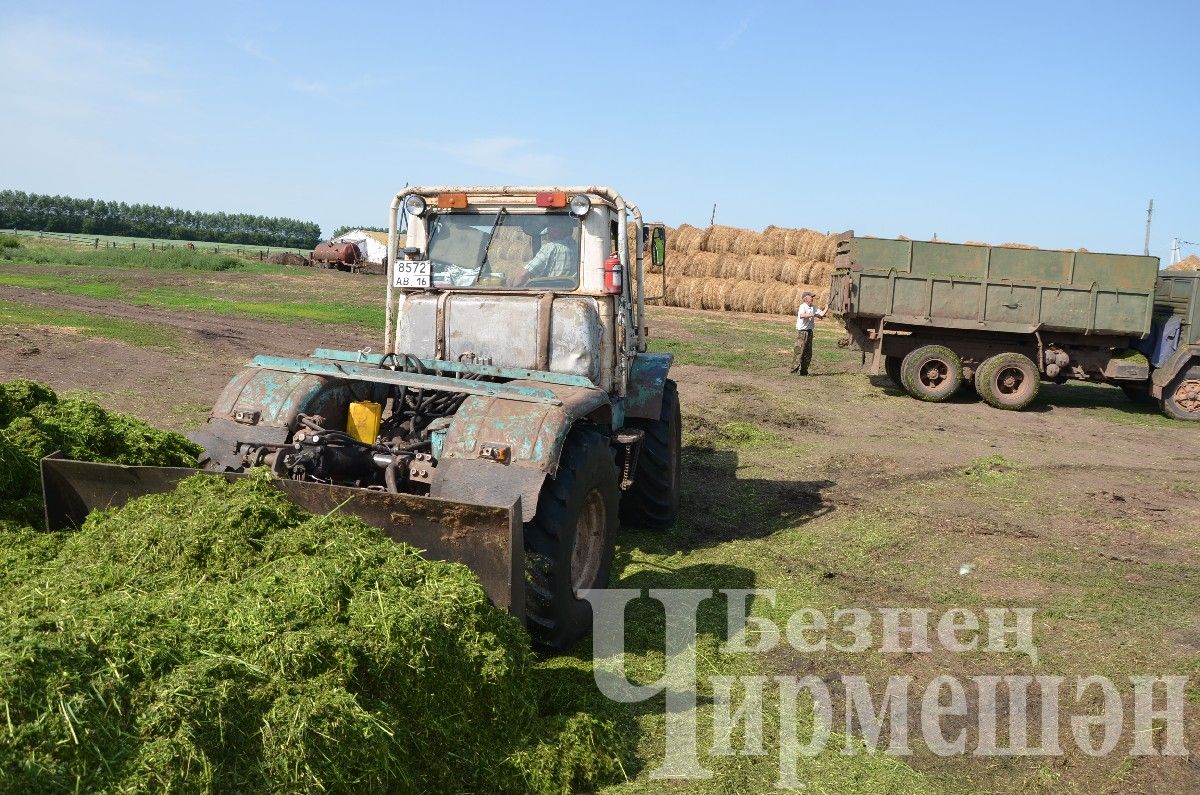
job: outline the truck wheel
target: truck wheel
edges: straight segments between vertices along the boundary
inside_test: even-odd
[[[594,431],[573,429],[566,440],[556,476],[544,483],[539,498],[537,515],[523,527],[526,553],[526,623],[535,644],[551,650],[564,650],[586,632],[591,624],[591,605],[577,596],[581,591],[607,586],[618,528],[618,484],[610,447],[604,436]]]
[[[884,368],[887,375],[897,388],[903,391],[906,391],[903,383],[901,370],[902,362],[901,357],[895,356],[885,356],[884,363]]]
[[[621,497],[620,512],[622,525],[652,529],[666,529],[674,524],[679,513],[681,474],[681,415],[677,387],[673,380],[667,379],[664,384],[660,417],[656,420],[637,418],[628,420],[627,425],[644,431],[644,438],[634,474],[634,483]]]
[[[1040,374],[1032,360],[1020,353],[1010,352],[995,355],[983,361],[976,374],[975,381],[976,391],[985,402],[996,408],[1018,411],[1026,407],[1039,394]]]
[[[1200,365],[1194,365],[1179,373],[1176,377],[1162,392],[1162,409],[1166,416],[1180,420],[1200,421]]]
[[[927,345],[914,350],[905,356],[901,365],[901,373],[903,388],[912,396],[925,401],[936,402],[944,401],[956,393],[962,381],[962,367],[960,357],[947,347],[938,345]]]

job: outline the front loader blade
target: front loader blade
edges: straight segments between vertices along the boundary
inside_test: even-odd
[[[520,500],[506,506],[465,503],[427,497],[276,478],[271,483],[304,510],[320,515],[338,511],[358,516],[367,524],[381,529],[393,539],[423,550],[427,558],[463,563],[480,578],[486,594],[493,603],[524,620],[524,558]],[[47,529],[53,531],[79,528],[90,511],[118,507],[137,497],[171,491],[183,479],[200,473],[233,481],[247,476],[243,473],[212,473],[195,469],[101,464],[64,459],[53,454],[40,460]]]

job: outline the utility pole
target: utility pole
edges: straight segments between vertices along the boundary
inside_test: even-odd
[[[714,203],[712,209],[710,220],[710,226],[715,225],[715,216],[717,205],[718,204]]]
[[[1153,199],[1151,198],[1148,206],[1145,238],[1144,247],[1144,255],[1149,256],[1149,247],[1151,230],[1151,226],[1153,210]]]
[[[1176,265],[1181,259],[1180,244],[1180,240],[1177,236],[1173,241],[1170,258],[1170,265]]]

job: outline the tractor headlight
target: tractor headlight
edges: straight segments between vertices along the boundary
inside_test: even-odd
[[[426,200],[420,195],[413,194],[408,196],[404,199],[404,207],[407,214],[413,217],[419,217],[423,216],[427,208]]]
[[[591,207],[591,200],[587,195],[579,194],[572,197],[569,207],[569,212],[573,215],[580,217],[585,216],[589,211]]]

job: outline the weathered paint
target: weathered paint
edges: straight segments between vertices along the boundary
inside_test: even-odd
[[[660,417],[663,388],[673,361],[673,353],[639,353],[633,361],[629,378],[629,384],[623,406],[624,416],[656,419]]]
[[[472,395],[499,397],[520,401],[556,403],[558,397],[547,387],[513,382],[507,383],[496,383],[396,371],[375,366],[368,366],[317,359],[293,359],[270,356],[256,356],[251,363],[251,367],[287,373],[310,374],[335,377],[344,380],[408,386]]]
[[[422,358],[418,360],[425,369],[449,373],[461,373],[482,375],[515,380],[524,380],[572,386],[590,387],[594,384],[584,376],[517,368]],[[317,349],[312,353],[311,358],[353,363],[380,364],[384,357],[378,354],[350,351],[341,351],[329,349]]]

